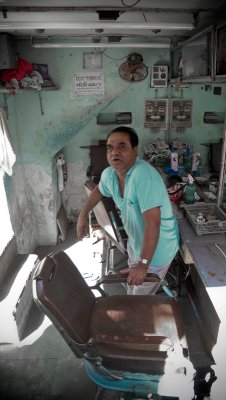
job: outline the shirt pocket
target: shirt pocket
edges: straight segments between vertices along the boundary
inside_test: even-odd
[[[136,216],[141,213],[140,206],[138,202],[139,201],[133,201],[129,199],[127,199],[126,208],[127,206],[127,215],[128,213],[131,217],[135,214]]]
[[[127,202],[127,206],[130,207],[135,208],[139,207],[139,204],[137,200],[133,201],[135,200],[130,200],[128,197]]]

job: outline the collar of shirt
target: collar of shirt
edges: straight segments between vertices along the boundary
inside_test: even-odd
[[[137,157],[134,164],[133,165],[129,170],[126,175],[126,177],[130,175],[131,175],[132,172],[136,165],[138,165],[141,161],[142,160],[138,157]],[[111,167],[111,178],[113,179],[117,177],[116,171]]]

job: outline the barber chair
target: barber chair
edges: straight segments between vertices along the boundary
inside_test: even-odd
[[[92,211],[98,224],[103,230],[105,233],[106,258],[105,269],[106,273],[112,272],[113,273],[119,269],[124,268],[127,263],[128,256],[127,255],[127,235],[124,229],[121,218],[119,213],[112,198],[103,197],[101,201],[94,207]],[[96,185],[92,180],[86,181],[84,186],[87,194],[89,196],[91,192]],[[89,225],[92,226],[92,218],[90,213],[89,220]]]
[[[96,383],[98,389],[95,399],[100,400],[109,391],[115,392],[115,399],[172,399],[188,400],[193,398],[193,379],[194,369],[188,357],[188,348],[178,303],[173,299],[166,296],[139,296],[119,295],[105,296],[102,286],[106,283],[124,282],[126,277],[119,274],[103,277],[93,288],[88,285],[72,261],[65,253],[60,251],[44,258],[38,265],[33,278],[33,295],[35,303],[49,318],[58,330],[72,350],[77,358],[84,358],[84,364],[89,377]],[[146,279],[153,281],[159,280],[158,275],[152,274]],[[94,289],[101,288],[101,296],[95,298]]]
[[[98,224],[103,230],[106,235],[105,241],[106,247],[106,271],[108,272],[122,268],[127,261],[125,257],[127,253],[127,236],[125,231],[118,211],[112,198],[103,198],[89,215],[89,225],[92,226],[92,216],[94,215]],[[109,165],[106,154],[106,140],[100,140],[98,144],[87,146],[90,150],[90,165],[87,171],[87,180],[84,185],[87,195],[89,195],[93,188],[99,183],[102,171]]]
[[[103,197],[103,199],[94,207],[93,211],[96,219],[98,223],[104,230],[106,234],[109,239],[118,249],[123,254],[127,252],[126,248],[127,244],[127,235],[125,231],[118,211],[112,198]],[[85,189],[88,196],[89,196],[91,192],[94,188],[96,184],[90,180],[85,182]]]

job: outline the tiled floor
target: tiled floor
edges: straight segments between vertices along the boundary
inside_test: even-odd
[[[64,249],[82,272],[95,277],[101,274],[104,260],[102,256],[103,240],[93,245],[91,239],[75,244],[75,236],[73,228],[69,233],[67,240],[56,247],[44,247],[36,249],[35,254],[30,256],[21,268],[18,267],[18,273],[8,295],[0,304],[1,325],[0,330],[0,398],[4,400],[85,400],[94,400],[96,388],[87,376],[83,365],[83,361],[76,358],[53,325],[52,326],[46,318],[40,329],[23,341],[19,343],[15,323],[12,317],[12,312],[35,259],[37,254],[40,259],[52,251]],[[186,296],[182,296],[180,302],[183,312],[185,325],[190,342],[190,358],[197,368],[211,365],[212,359],[203,345],[203,340],[197,325],[197,321],[191,306],[187,300]],[[121,285],[114,289],[123,293],[124,290]],[[114,398],[111,393],[108,398]]]

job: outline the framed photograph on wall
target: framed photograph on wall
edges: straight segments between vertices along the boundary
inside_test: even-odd
[[[193,103],[191,99],[172,99],[171,101],[170,116],[170,129],[185,128],[191,128],[192,126],[192,109]]]
[[[168,100],[166,99],[147,99],[149,100],[145,100],[145,118],[144,127],[157,128],[164,130],[167,129],[168,109]]]
[[[87,52],[83,53],[83,68],[86,69],[102,69],[102,55],[101,53],[91,52]]]

